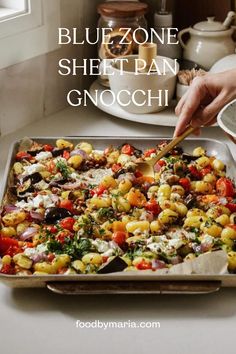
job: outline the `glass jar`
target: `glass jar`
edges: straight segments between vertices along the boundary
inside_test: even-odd
[[[141,43],[145,38],[145,29],[147,32],[147,22],[144,16],[148,10],[148,4],[129,1],[120,2],[116,1],[105,3],[103,3],[98,6],[98,13],[101,15],[99,21],[98,26],[100,29],[104,28],[113,29],[108,31],[105,40],[101,37],[98,50],[98,54],[101,59],[110,59],[138,53],[138,42]],[[126,30],[122,30],[122,28],[130,29],[130,31]]]

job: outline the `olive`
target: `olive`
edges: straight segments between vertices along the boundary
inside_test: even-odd
[[[45,214],[44,219],[46,223],[52,224],[60,220],[73,215],[68,209],[56,207],[51,207],[53,208],[48,208],[45,212]]]
[[[118,256],[117,256],[111,260],[111,261],[100,267],[97,273],[100,274],[104,274],[116,272],[122,271],[126,268],[128,267],[127,263],[121,258]]]

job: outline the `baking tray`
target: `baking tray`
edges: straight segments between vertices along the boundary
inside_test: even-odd
[[[213,274],[199,275],[177,275],[167,274],[163,275],[152,273],[140,272],[133,274],[129,274],[125,273],[97,274],[58,275],[36,276],[26,276],[0,275],[0,281],[10,287],[17,288],[47,287],[51,291],[61,294],[112,294],[116,293],[133,294],[184,294],[195,294],[210,293],[218,290],[222,287],[236,287],[236,274],[229,274],[217,275]],[[187,139],[180,144],[185,151],[191,153],[195,147],[201,146],[207,150],[208,154],[223,160],[227,167],[227,173],[231,178],[235,178],[236,174],[236,165],[231,153],[227,145],[216,140],[196,138],[197,139]],[[108,145],[112,144],[118,146],[127,142],[143,149],[150,147],[159,143],[164,140],[170,140],[170,138],[158,138],[154,139],[149,137],[91,137],[63,137],[61,138],[69,139],[75,144],[82,140],[90,142],[96,149],[103,149]],[[2,186],[0,193],[0,200],[2,201],[8,186],[8,180],[10,171],[14,161],[15,154],[18,150],[20,141],[16,141],[12,145],[10,149]],[[53,144],[59,137],[33,137],[31,138],[41,144],[49,143]]]

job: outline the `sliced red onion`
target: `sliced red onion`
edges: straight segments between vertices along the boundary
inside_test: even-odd
[[[151,212],[143,211],[140,217],[140,220],[146,220],[150,222],[152,222],[154,218],[153,213]]]
[[[210,251],[213,245],[213,241],[212,243],[207,243],[205,242],[201,244],[201,251],[204,253],[209,251],[209,249]]]
[[[70,156],[80,155],[83,159],[85,159],[89,156],[87,154],[84,150],[78,149],[74,149],[76,150],[71,151]]]
[[[195,253],[201,253],[202,252],[202,248],[201,245],[197,244],[198,243],[194,243],[193,242],[192,247]]]
[[[61,186],[62,189],[67,190],[72,190],[77,189],[81,187],[81,181],[79,180],[75,181],[77,182],[72,183],[68,183],[64,185]]]
[[[8,213],[15,211],[19,211],[21,209],[19,208],[14,205],[6,205],[4,208],[5,212]]]
[[[154,166],[154,171],[158,173],[159,173],[162,168],[163,167],[159,165],[161,164],[156,163]]]
[[[42,221],[44,218],[44,216],[40,213],[33,211],[31,211],[30,214],[31,218],[38,221]]]
[[[30,238],[34,236],[38,231],[38,229],[33,227],[30,227],[28,228],[21,234],[20,239],[23,241],[25,241]]]
[[[131,181],[129,182],[133,182],[135,181],[135,177],[133,173],[126,173],[119,175],[118,180],[120,182],[123,180],[127,179]]]
[[[47,253],[39,253],[41,254],[37,254],[30,256],[30,258],[34,263],[38,263],[39,262],[48,260],[48,258],[46,254]]]
[[[167,268],[167,267],[164,261],[158,260],[152,260],[152,269],[155,270],[160,269]]]

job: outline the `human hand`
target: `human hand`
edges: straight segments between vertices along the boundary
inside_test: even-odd
[[[176,115],[180,117],[175,130],[174,137],[178,136],[185,131],[187,126],[190,124],[194,127],[199,128],[203,126],[208,126],[214,124],[216,121],[216,117],[219,112],[224,106],[235,98],[236,98],[236,69],[231,70],[216,74],[208,74],[202,77],[198,77],[194,79],[189,89],[179,102],[176,108]],[[200,130],[196,129],[196,133]]]

